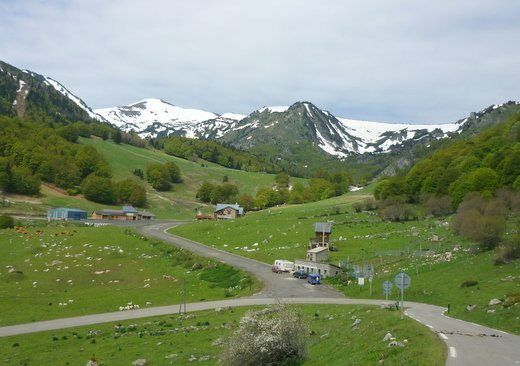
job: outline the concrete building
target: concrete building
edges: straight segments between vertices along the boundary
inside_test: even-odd
[[[307,251],[307,258],[305,258],[309,261],[316,262],[324,262],[328,260],[329,249],[326,247],[316,247]]]
[[[341,268],[337,266],[327,263],[319,263],[311,261],[303,260],[298,260],[298,258],[295,262],[295,270],[302,270],[308,273],[320,274],[323,277],[330,277],[338,275],[341,273]]]
[[[65,220],[63,221],[72,220],[83,220],[87,219],[87,215],[88,215],[87,211],[79,209],[73,208],[52,208],[47,213],[47,218],[50,222],[50,220]]]

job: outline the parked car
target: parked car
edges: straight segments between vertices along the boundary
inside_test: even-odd
[[[307,282],[313,285],[317,285],[321,283],[321,275],[317,274],[309,274]]]
[[[298,270],[293,273],[293,277],[301,279],[307,279],[308,275],[304,270]]]
[[[289,272],[293,270],[294,268],[294,262],[293,262],[286,260],[275,260],[274,264],[272,265],[278,267],[281,272]]]

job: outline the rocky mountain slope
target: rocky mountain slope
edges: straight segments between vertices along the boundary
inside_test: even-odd
[[[34,117],[45,118],[50,117],[56,121],[66,123],[70,122],[90,120],[94,119],[105,122],[104,118],[98,115],[79,98],[72,93],[57,81],[49,77],[44,76],[28,70],[21,70],[4,62],[0,61],[0,114],[7,115],[16,115],[20,117],[27,115]]]

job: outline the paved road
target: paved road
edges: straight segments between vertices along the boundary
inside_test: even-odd
[[[204,245],[193,241],[166,233],[167,229],[177,225],[170,222],[147,226],[138,227],[138,230],[145,235],[157,238],[205,257],[212,258],[218,261],[228,264],[246,271],[254,275],[263,281],[264,285],[264,289],[252,297],[259,298],[285,298],[296,297],[300,298],[309,297],[332,298],[340,298],[344,296],[330,286],[314,286],[309,284],[304,280],[295,279],[289,274],[276,274],[271,271],[271,266],[262,262],[247,258]]]
[[[171,223],[160,223],[143,227],[138,228],[145,235],[152,236],[207,257],[210,257],[248,271],[263,280],[266,286],[263,291],[248,298],[193,303],[187,304],[187,311],[197,311],[224,307],[260,305],[278,303],[319,304],[357,304],[376,305],[387,304],[385,300],[355,299],[348,299],[330,287],[324,286],[307,286],[305,282],[272,273],[269,266],[263,263],[232,254],[166,233],[167,228],[175,225]],[[447,345],[448,351],[446,366],[481,366],[504,365],[520,365],[520,337],[479,325],[447,317],[443,314],[446,309],[432,305],[410,302],[405,302],[406,314],[412,318],[427,326],[441,337]],[[179,304],[175,305],[93,315],[22,324],[0,328],[0,337],[95,324],[177,313],[179,309]]]

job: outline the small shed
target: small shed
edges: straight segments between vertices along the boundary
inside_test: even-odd
[[[65,220],[63,221],[72,220],[86,220],[88,215],[87,211],[75,208],[67,208],[61,207],[63,208],[54,208],[49,210],[47,214],[48,220]]]
[[[308,261],[317,262],[324,262],[328,259],[329,249],[325,247],[318,246],[307,251],[307,259]]]
[[[330,236],[332,232],[332,222],[318,222],[314,224],[315,237],[310,238],[309,244],[309,249],[317,247],[328,247],[329,245]]]
[[[318,222],[314,224],[314,225],[316,237],[320,237],[324,235],[328,238],[332,232],[332,223],[330,222]]]

